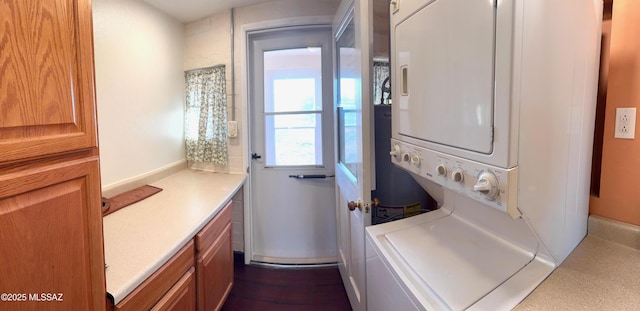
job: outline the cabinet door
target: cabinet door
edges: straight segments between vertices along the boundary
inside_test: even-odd
[[[214,244],[199,257],[197,262],[198,304],[198,310],[204,311],[219,310],[222,306],[233,285],[233,260],[232,247],[231,224],[229,221],[218,239]]]
[[[195,269],[191,268],[169,291],[150,311],[193,311],[196,307],[196,292],[195,273]]]
[[[0,309],[19,310],[105,310],[105,288],[99,170],[97,156],[67,161],[37,164],[5,170],[0,167],[0,290],[4,293],[27,294],[22,297],[12,297],[21,302],[0,301]]]
[[[94,93],[93,52],[91,9],[90,0],[4,0],[0,6],[0,46],[0,162],[11,161],[86,148],[96,146]]]

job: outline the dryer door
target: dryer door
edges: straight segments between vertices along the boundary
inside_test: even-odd
[[[398,99],[398,134],[420,140],[487,154],[493,152],[494,70],[496,9],[492,1],[444,0],[435,0],[395,26],[395,58],[396,62],[393,66],[398,87],[393,95]]]

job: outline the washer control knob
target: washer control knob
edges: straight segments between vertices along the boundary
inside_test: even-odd
[[[498,183],[497,179],[495,175],[489,172],[483,172],[479,175],[477,183],[474,186],[474,191],[478,192],[482,194],[488,198],[492,199],[496,197],[498,193]]]
[[[440,176],[446,176],[447,172],[446,166],[443,164],[439,164],[436,168],[437,174]]]
[[[419,156],[417,155],[413,155],[410,160],[412,164],[416,166],[420,166],[421,162],[421,160]]]
[[[400,153],[401,148],[400,147],[398,144],[396,144],[389,153],[389,154],[397,160],[399,159]]]
[[[464,179],[464,172],[461,168],[457,168],[453,170],[451,178],[454,182],[461,183],[463,183]]]

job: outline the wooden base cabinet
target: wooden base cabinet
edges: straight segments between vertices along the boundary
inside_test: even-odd
[[[220,310],[233,285],[233,263],[231,221],[232,202],[228,202],[225,206],[194,238],[166,263],[119,303],[115,306],[114,311],[137,311],[142,310],[167,311]]]
[[[195,239],[196,243],[197,257],[196,269],[197,277],[197,290],[198,310],[203,311],[220,310],[232,287],[233,283],[233,262],[232,241],[231,224],[232,202],[230,201],[218,214],[218,215],[197,234]]]

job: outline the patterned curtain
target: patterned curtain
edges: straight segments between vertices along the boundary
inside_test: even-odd
[[[390,75],[389,68],[389,63],[380,61],[374,61],[373,66],[373,103],[377,105],[382,103],[387,104],[387,102],[382,99],[383,94],[385,97],[385,99],[390,98],[390,93],[383,93],[382,89],[383,83]]]
[[[185,84],[186,101],[185,124],[186,160],[198,163],[203,162],[212,163],[216,165],[227,165],[227,117],[225,67],[220,65],[210,69],[189,71],[185,73]]]

